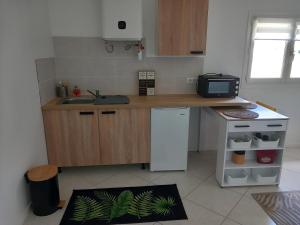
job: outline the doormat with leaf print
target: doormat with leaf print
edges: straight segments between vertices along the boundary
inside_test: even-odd
[[[137,187],[117,188],[101,189],[79,190],[74,190],[67,208],[61,221],[60,225],[96,225],[119,224],[124,224],[150,222],[174,220],[183,220],[187,218],[176,184],[172,185],[161,185]]]

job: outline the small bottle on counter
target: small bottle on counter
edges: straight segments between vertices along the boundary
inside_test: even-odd
[[[65,94],[67,98],[69,95],[69,82],[65,80],[63,81],[62,82],[63,86],[65,89]]]
[[[63,81],[59,81],[56,86],[56,95],[57,97],[61,97],[64,98],[68,96],[68,86],[64,84],[66,84],[65,80],[63,83]]]
[[[75,85],[73,90],[73,94],[74,96],[79,97],[81,95],[81,91],[77,85]]]

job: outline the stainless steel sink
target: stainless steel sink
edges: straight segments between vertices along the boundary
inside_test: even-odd
[[[127,96],[117,95],[100,95],[95,98],[89,97],[70,97],[62,99],[61,104],[90,104],[101,105],[120,104],[129,104],[129,99]]]
[[[129,104],[129,98],[127,96],[119,95],[101,95],[96,97],[95,105],[102,105],[119,104]]]
[[[64,98],[61,102],[61,104],[95,104],[95,98],[81,97],[71,97],[69,98]]]

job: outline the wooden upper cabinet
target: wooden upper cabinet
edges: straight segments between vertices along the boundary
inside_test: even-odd
[[[208,17],[208,0],[190,0],[191,7],[191,11],[190,15],[191,17],[191,22],[190,24],[191,28],[190,35],[190,53],[193,54],[205,54],[206,50],[207,29]]]
[[[91,111],[67,110],[69,111],[44,111],[43,113],[48,155],[49,164],[54,164],[61,167],[74,166],[100,165],[99,137],[98,118],[97,110]]]
[[[189,11],[189,4],[190,0],[159,0],[158,4],[159,12],[159,25],[158,23],[159,31],[159,55],[185,55],[189,54],[189,49],[190,17],[188,13]]]
[[[208,11],[208,0],[158,0],[159,19],[158,22],[158,31],[159,35],[158,48],[159,55],[172,56],[183,56],[197,54],[205,54],[206,48],[207,25]]]
[[[120,164],[145,163],[150,163],[150,152],[149,148],[150,130],[150,113],[149,109],[112,109],[110,110],[103,110],[99,111],[99,127],[100,143],[101,161],[103,165]]]

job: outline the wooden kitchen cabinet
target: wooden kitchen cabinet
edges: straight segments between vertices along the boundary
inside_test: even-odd
[[[54,164],[60,167],[77,166],[99,165],[101,162],[100,158],[99,143],[98,112],[97,110],[86,111],[76,110],[63,110],[59,111],[43,111],[45,131],[48,154],[48,159],[50,164]]]
[[[150,163],[150,150],[149,146],[150,132],[150,109],[112,109],[110,110],[99,110],[99,129],[101,160],[102,164],[106,165],[117,164]]]
[[[122,109],[100,110],[52,110],[43,112],[45,131],[49,163],[60,167],[79,166],[103,165],[146,163],[150,163],[150,148],[149,144],[150,138],[150,110],[145,108],[143,109]]]
[[[159,37],[158,50],[159,55],[164,56],[177,56],[200,55],[205,54],[206,48],[207,25],[208,11],[208,0],[158,0],[158,8],[159,13],[158,26]]]

